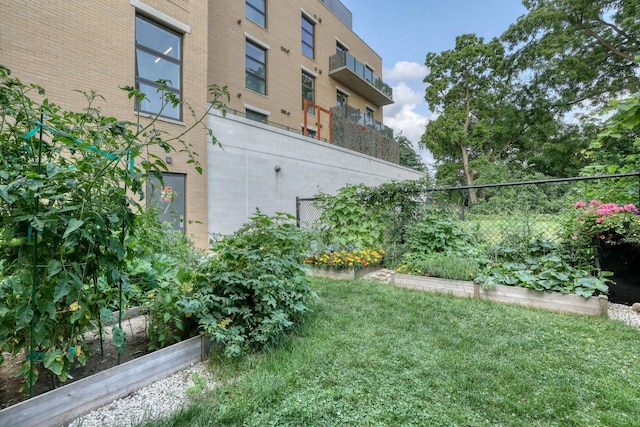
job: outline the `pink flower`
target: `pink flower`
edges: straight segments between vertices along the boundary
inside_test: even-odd
[[[574,205],[575,208],[582,208],[586,207],[586,203],[582,201],[577,201]]]
[[[579,238],[575,235],[574,235],[570,238],[573,240],[577,240]]]
[[[598,223],[598,224],[603,222],[606,219],[603,217],[600,217],[596,218],[596,223]]]
[[[592,200],[591,199],[590,205],[594,206],[598,206],[602,204],[603,203],[599,200],[594,200],[596,199]]]
[[[623,210],[627,212],[631,212],[636,210],[636,206],[633,204],[626,204],[628,205],[624,205]]]

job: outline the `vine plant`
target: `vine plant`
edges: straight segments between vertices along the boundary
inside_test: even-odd
[[[87,357],[83,334],[107,315],[109,294],[96,285],[98,278],[103,276],[111,289],[126,290],[129,282],[125,267],[127,249],[124,240],[126,231],[134,225],[134,215],[144,197],[143,183],[148,176],[168,169],[163,160],[149,148],[159,147],[166,152],[186,152],[198,173],[202,172],[195,153],[183,137],[191,128],[202,124],[208,110],[180,135],[171,139],[155,127],[157,116],[146,123],[124,121],[102,115],[95,104],[103,98],[93,92],[86,93],[87,107],[81,112],[65,111],[47,99],[37,102],[33,98],[43,99],[44,89],[11,77],[7,69],[0,67],[0,350],[16,355],[24,352],[26,359],[20,371],[30,387],[30,395],[38,374],[36,363],[55,374],[60,381],[65,382],[73,363],[86,363]],[[213,100],[209,107],[224,110],[224,99],[229,97],[226,87],[213,86],[209,87]],[[120,327],[113,328],[114,343],[121,352],[125,344],[125,335]],[[130,98],[143,99],[145,95],[131,87],[124,87]],[[180,102],[168,91],[164,91],[166,105]],[[0,365],[4,361],[0,352]]]

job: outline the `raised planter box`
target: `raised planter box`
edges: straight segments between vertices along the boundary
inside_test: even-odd
[[[475,288],[473,282],[419,276],[396,273],[392,282],[397,286],[411,289],[448,294],[461,297],[475,297]]]
[[[381,269],[380,263],[375,265],[370,265],[366,267],[358,269],[334,269],[315,267],[311,267],[312,275],[315,277],[323,277],[342,280],[352,280],[363,277],[368,274],[372,273]]]
[[[85,414],[132,393],[137,390],[166,377],[193,364],[204,360],[209,352],[209,337],[200,335],[146,355],[32,398],[0,411],[0,427],[62,426]]]
[[[487,287],[471,282],[400,274],[396,274],[392,282],[396,286],[432,292],[444,293],[462,297],[474,298],[538,308],[565,313],[607,316],[607,304],[608,300],[606,296],[599,296],[586,298],[573,294],[564,294],[556,292],[543,292],[525,288],[505,286],[500,285]]]

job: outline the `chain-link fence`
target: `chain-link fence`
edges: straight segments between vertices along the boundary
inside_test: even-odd
[[[549,240],[559,242],[564,236],[567,214],[575,212],[574,203],[581,200],[587,203],[596,197],[604,202],[629,203],[638,203],[640,195],[639,173],[555,179],[457,187],[452,187],[428,189],[421,198],[424,202],[423,209],[435,206],[450,210],[462,228],[474,236],[479,244],[491,246],[534,238]],[[321,217],[322,211],[314,198],[297,198],[297,219],[299,227],[303,229],[311,229]]]

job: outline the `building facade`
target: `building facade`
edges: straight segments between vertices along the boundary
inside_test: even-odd
[[[87,106],[84,96],[76,91],[95,91],[102,96],[95,104],[103,114],[134,122],[139,119],[143,125],[160,110],[154,80],[167,78],[173,91],[183,102],[175,108],[165,108],[156,126],[170,137],[179,135],[194,124],[187,103],[198,113],[203,114],[207,108],[208,8],[210,2],[199,0],[168,1],[164,0],[53,0],[13,0],[3,2],[0,17],[0,63],[11,70],[11,76],[44,87],[47,98],[67,110],[80,111]],[[204,168],[203,174],[198,174],[185,155],[178,153],[167,154],[159,150],[154,154],[171,157],[169,179],[185,188],[174,188],[177,197],[184,202],[184,211],[176,215],[184,217],[175,223],[176,227],[185,230],[199,246],[207,246],[207,183],[206,160],[207,130],[196,127],[183,138],[199,155]],[[137,107],[120,87],[135,85],[149,95],[149,101]]]
[[[209,12],[209,80],[228,86],[231,96],[229,109],[254,120],[273,123],[324,140],[329,140],[331,135],[328,110],[339,116],[347,115],[363,128],[374,130],[381,127],[383,117],[382,106],[393,103],[391,88],[381,80],[382,60],[370,47],[353,32],[351,12],[337,0],[299,0],[293,3],[274,0],[220,1]],[[341,134],[332,139],[331,143],[346,144],[347,135]],[[304,99],[319,107],[304,107]]]
[[[382,124],[382,107],[393,102],[391,89],[381,81],[382,59],[351,30],[351,14],[339,0],[298,0],[292,3],[279,0],[14,0],[3,2],[0,17],[0,63],[23,81],[44,87],[48,99],[67,110],[80,111],[87,106],[81,91],[95,91],[101,96],[96,105],[104,115],[144,124],[160,113],[157,127],[169,137],[180,135],[195,123],[191,111],[201,115],[209,107],[208,85],[227,86],[231,96],[227,111],[237,119],[225,119],[219,114],[210,115],[207,123],[228,150],[211,147],[208,130],[197,126],[182,138],[198,156],[203,170],[199,175],[185,154],[153,152],[168,161],[165,188],[149,190],[148,198],[177,211],[174,227],[188,233],[199,247],[207,247],[210,232],[231,232],[257,207],[269,212],[275,209],[295,213],[295,196],[310,196],[316,188],[330,193],[343,185],[417,178],[420,174],[397,166],[382,144],[370,144],[370,135],[389,134]],[[180,101],[176,106],[163,106],[157,93],[159,78],[167,82],[165,89]],[[133,85],[147,95],[147,99],[137,105],[122,88]],[[268,159],[269,172],[250,170],[248,164]],[[255,186],[261,197],[251,198],[246,186]],[[283,165],[282,173],[273,176],[274,165]],[[338,115],[349,118],[336,126]],[[355,158],[357,172],[348,170]],[[264,139],[270,141],[269,146],[257,146]],[[306,164],[315,174],[304,174]],[[332,126],[328,119],[331,110],[334,117]],[[225,214],[232,220],[219,221]]]

